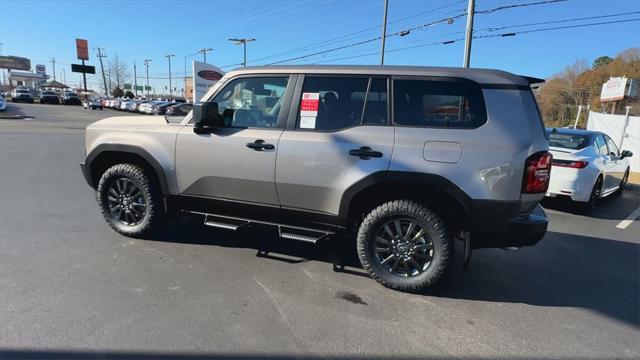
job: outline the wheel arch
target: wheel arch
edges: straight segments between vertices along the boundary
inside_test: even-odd
[[[443,218],[449,226],[459,228],[463,227],[472,207],[472,200],[464,191],[447,179],[439,175],[432,174],[390,171],[382,171],[367,176],[347,189],[342,197],[339,215],[341,225],[351,225],[359,221],[362,214],[387,201],[402,199],[415,200],[427,206]]]
[[[158,184],[163,195],[168,195],[169,191],[165,173],[159,162],[143,148],[134,145],[116,144],[101,144],[92,150],[87,156],[85,160],[85,176],[87,181],[91,187],[96,188],[102,174],[110,167],[119,163],[130,163],[140,166],[152,176],[154,181]]]

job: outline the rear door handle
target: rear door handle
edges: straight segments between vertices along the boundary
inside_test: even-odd
[[[364,146],[357,149],[352,149],[348,151],[350,155],[359,157],[359,158],[364,160],[368,160],[372,158],[379,158],[383,156],[383,153],[373,150],[370,147]]]
[[[253,142],[247,143],[246,146],[255,150],[255,151],[270,150],[274,150],[275,146],[272,144],[267,143],[263,140],[260,139]]]

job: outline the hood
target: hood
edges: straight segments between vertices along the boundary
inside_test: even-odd
[[[97,121],[89,125],[86,129],[101,129],[124,130],[129,130],[133,131],[138,130],[150,130],[161,127],[166,127],[168,123],[164,116],[119,116],[117,117],[112,117]]]

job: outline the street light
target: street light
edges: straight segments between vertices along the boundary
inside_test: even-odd
[[[150,91],[149,82],[149,63],[153,60],[149,59],[145,59],[144,62],[144,64],[146,68],[146,81],[147,99],[149,96],[149,89]]]
[[[164,55],[168,58],[169,72],[169,85],[170,99],[172,99],[172,90],[171,65],[171,57],[173,57],[176,55],[172,54],[166,54],[168,55]]]
[[[246,46],[247,42],[252,42],[257,40],[254,38],[230,38],[229,41],[233,41],[236,45],[243,44],[243,50],[244,55],[243,58],[244,60],[242,64],[246,67],[247,66],[246,53]]]
[[[202,53],[203,55],[204,62],[206,63],[206,54],[208,51],[212,51],[214,49],[210,48],[204,48],[200,50],[199,49],[198,53]]]

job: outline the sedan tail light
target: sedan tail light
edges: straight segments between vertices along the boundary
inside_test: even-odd
[[[553,166],[565,167],[572,168],[581,169],[587,167],[589,163],[586,161],[580,161],[562,160],[554,159],[552,162]]]
[[[549,185],[552,162],[553,157],[548,151],[542,151],[529,156],[525,162],[525,168],[522,189],[522,193],[545,193],[547,190]]]

